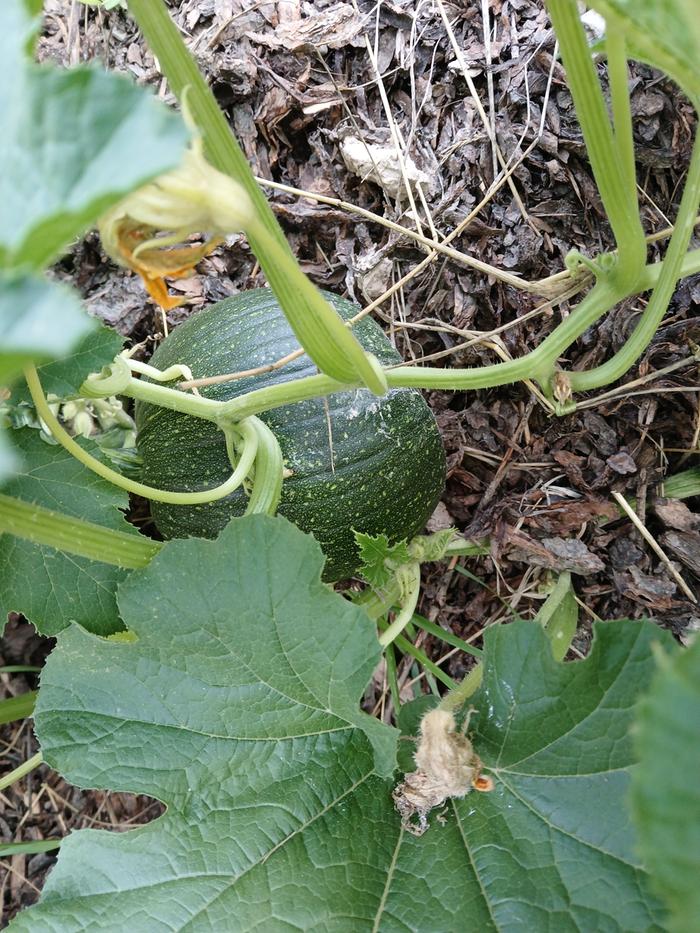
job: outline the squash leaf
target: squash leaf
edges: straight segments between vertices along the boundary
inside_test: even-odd
[[[119,590],[122,617],[139,640],[130,644],[102,640],[75,626],[62,633],[43,675],[35,723],[45,759],[77,785],[151,794],[167,804],[167,813],[150,824],[124,834],[84,830],[68,836],[39,903],[14,919],[10,931],[151,930],[542,930],[660,930],[664,912],[648,889],[624,801],[634,757],[630,729],[635,701],[653,676],[652,642],[669,647],[671,638],[650,623],[620,622],[598,625],[591,653],[583,662],[557,663],[541,625],[521,621],[486,631],[484,686],[474,699],[473,742],[495,782],[495,791],[451,802],[419,839],[402,830],[385,776],[393,758],[396,734],[358,711],[358,702],[379,655],[375,632],[359,609],[321,586],[322,554],[314,541],[281,519],[253,516],[232,521],[217,541],[170,541],[146,569],[134,572]]]
[[[107,364],[112,362],[123,346],[124,339],[111,328],[96,323],[90,331],[69,353],[62,354],[61,359],[57,359],[38,368],[39,376],[45,393],[55,395],[61,398],[79,395],[79,390],[82,383],[91,372],[98,372]],[[13,393],[13,397],[29,398],[28,391],[19,385]]]
[[[390,546],[388,537],[384,534],[374,536],[359,532],[354,532],[362,563],[360,573],[372,586],[381,587],[388,583],[392,577],[397,566],[407,563],[411,560],[406,541],[402,541]]]
[[[8,442],[5,431],[0,428],[0,484],[14,474],[18,468],[20,462],[16,453]]]
[[[83,311],[77,295],[66,287],[37,278],[26,276],[10,277],[0,274],[0,387],[9,387],[28,363],[46,361],[65,354],[79,339],[92,330],[94,323]],[[19,462],[5,436],[5,432],[0,429],[0,482],[14,472]]]
[[[7,386],[20,374],[24,366],[31,362],[43,362],[67,354],[77,341],[92,330],[96,324],[84,312],[76,293],[64,286],[28,276],[9,278],[2,276],[0,280],[0,385]]]
[[[641,704],[636,723],[636,742],[640,765],[634,776],[632,800],[634,816],[640,839],[640,849],[659,890],[671,909],[669,929],[675,933],[692,933],[697,930],[700,913],[700,823],[697,818],[700,807],[700,640],[696,639],[688,650],[677,654],[671,663],[663,658],[648,695]]]
[[[127,79],[90,66],[68,70],[36,65],[28,58],[38,23],[23,0],[4,0],[0,5],[0,83],[5,90],[0,95],[0,124],[3,128],[3,144],[0,150],[0,266],[39,269],[49,264],[70,242],[85,231],[109,207],[133,189],[179,163],[188,135],[182,120],[151,95]]]
[[[625,34],[631,56],[647,63],[665,72],[684,90],[697,106],[700,101],[700,70],[697,65],[700,58],[700,19],[697,0],[589,0],[589,5],[604,17],[608,28]]]
[[[106,365],[112,362],[123,346],[123,339],[116,331],[92,321],[92,326],[88,332],[73,348],[71,352],[62,354],[60,358],[36,367],[44,393],[48,397],[52,395],[60,399],[80,397],[80,386],[90,373],[99,371]],[[24,379],[20,379],[12,385],[9,397],[4,407],[13,427],[20,427],[28,424],[34,427],[41,426],[28,388]],[[26,417],[15,417],[21,410]]]
[[[43,635],[54,635],[74,621],[97,633],[106,634],[122,629],[116,602],[116,587],[128,572],[115,566],[64,553],[5,533],[0,535],[0,619],[4,620],[9,611],[22,612]],[[78,518],[115,530],[139,535],[135,528],[126,522],[121,511],[129,504],[127,494],[87,469],[61,447],[47,443],[36,429],[22,428],[8,433],[22,462],[15,477],[2,487],[2,493]],[[99,449],[89,441],[80,441],[93,455],[101,457]]]

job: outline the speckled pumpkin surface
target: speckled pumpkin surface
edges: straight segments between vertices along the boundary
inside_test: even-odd
[[[421,531],[442,493],[445,479],[445,456],[436,422],[421,394],[400,388],[379,399],[366,390],[349,391],[272,410],[262,416],[278,438],[285,461],[292,474],[284,483],[279,513],[316,537],[327,556],[325,579],[334,580],[350,576],[358,569],[358,556],[352,529],[371,534],[385,533],[393,542]],[[222,301],[194,314],[162,342],[151,363],[162,370],[177,362],[188,364],[196,378],[257,367],[272,362],[299,346],[271,291],[259,288]],[[224,482],[231,470],[221,431],[207,421],[137,402],[136,413],[144,482],[166,489],[200,489]],[[240,490],[225,499],[207,505],[181,506],[153,503],[152,510],[157,527],[165,537],[215,537],[232,517],[244,513],[246,498]],[[220,401],[317,372],[315,366],[305,355],[280,370],[201,390],[204,396]],[[399,357],[376,322],[366,318],[353,329],[362,345],[384,363],[400,362]],[[347,301],[326,292],[326,296],[346,320],[359,310]]]

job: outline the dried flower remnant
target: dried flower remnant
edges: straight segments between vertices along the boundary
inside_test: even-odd
[[[186,300],[168,295],[165,278],[181,278],[190,274],[199,261],[218,245],[226,235],[245,230],[254,220],[254,208],[247,193],[240,184],[208,163],[204,155],[201,137],[195,137],[178,168],[163,175],[127,197],[101,218],[98,227],[104,248],[114,261],[139,273],[150,295],[162,309],[169,310]],[[196,233],[209,237],[204,244],[185,244],[186,237]]]
[[[463,732],[457,732],[453,713],[438,708],[428,712],[421,721],[420,740],[414,758],[418,770],[406,775],[404,781],[395,788],[393,795],[396,808],[401,816],[403,828],[417,836],[421,836],[428,828],[428,815],[433,809],[442,805],[450,798],[462,798],[473,789],[486,792],[493,789],[492,779],[481,776],[482,763],[474,751],[472,744],[465,734],[468,718]]]

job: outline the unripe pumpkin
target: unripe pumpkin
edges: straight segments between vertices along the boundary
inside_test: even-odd
[[[419,391],[397,388],[380,398],[365,390],[351,390],[270,410],[261,415],[279,441],[290,476],[284,481],[279,513],[317,538],[327,558],[324,579],[335,580],[351,576],[360,566],[353,531],[387,535],[391,542],[411,537],[422,529],[441,495],[445,479],[445,458],[437,423]],[[163,341],[153,356],[152,365],[163,370],[176,363],[188,364],[196,378],[256,368],[273,362],[297,348],[296,339],[272,291],[258,288],[224,300],[192,315]],[[196,490],[222,483],[231,472],[222,432],[210,422],[144,402],[136,402],[138,446],[143,462],[142,481],[168,490]],[[156,526],[165,537],[215,537],[232,517],[243,514],[247,496],[240,490],[225,499],[204,505],[182,506],[153,502],[152,509]],[[223,400],[316,373],[314,364],[304,355],[278,370],[200,389],[205,398]],[[380,327],[367,317],[352,328],[360,343],[385,365],[401,361]],[[344,299],[326,292],[327,298],[346,320],[360,309]]]

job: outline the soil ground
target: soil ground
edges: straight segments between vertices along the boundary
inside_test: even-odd
[[[553,57],[554,40],[541,0],[490,0],[486,32],[480,4],[386,0],[382,2],[185,0],[169,4],[258,176],[286,187],[268,190],[275,210],[304,269],[317,284],[366,304],[377,302],[374,313],[407,361],[469,367],[521,355],[540,341],[577,300],[552,306],[536,296],[470,266],[468,256],[532,283],[561,271],[570,248],[592,255],[614,246],[590,172],[564,73]],[[477,645],[484,627],[516,616],[532,617],[557,571],[572,570],[581,611],[572,657],[586,654],[592,620],[648,616],[683,638],[700,626],[700,612],[691,597],[700,594],[699,500],[664,508],[663,478],[697,463],[700,417],[696,343],[700,341],[700,277],[683,281],[649,349],[621,384],[644,381],[606,396],[599,390],[574,415],[554,417],[530,384],[482,391],[428,394],[448,451],[449,480],[433,527],[455,526],[471,538],[491,540],[490,556],[426,568],[419,611]],[[668,80],[645,66],[633,65],[631,75],[640,200],[645,230],[649,235],[668,227],[676,212],[694,130],[693,110]],[[0,837],[3,841],[53,839],[85,826],[125,829],[159,814],[161,805],[148,799],[78,790],[43,766],[0,794]],[[40,55],[64,65],[97,59],[170,97],[154,62],[122,8],[85,7],[76,0],[47,0]],[[134,341],[163,334],[162,320],[135,277],[109,263],[92,233],[62,260],[55,273],[76,283],[91,311]],[[211,301],[264,283],[245,240],[235,236],[201,264],[197,274],[173,286],[188,302],[168,316],[169,327]],[[571,347],[564,363],[569,370],[592,367],[621,347],[645,303],[639,299],[622,304]],[[16,855],[0,868],[6,920],[38,896],[53,855]],[[52,646],[21,619],[12,619],[0,646],[0,664],[40,664]],[[2,727],[1,767],[14,768],[36,751],[29,721]],[[639,519],[662,545],[685,584],[685,591],[628,518],[620,518],[611,493],[635,500]],[[469,668],[470,658],[427,636],[420,646],[455,679]],[[450,244],[463,258],[432,253],[409,233],[440,240],[462,226]],[[7,696],[35,687],[35,675],[0,675]],[[380,670],[365,703],[390,716]],[[513,175],[495,191],[495,137]],[[424,688],[408,660],[399,669],[406,696]],[[398,149],[410,184],[410,198],[399,171]],[[669,374],[654,374],[680,360],[686,362]]]

